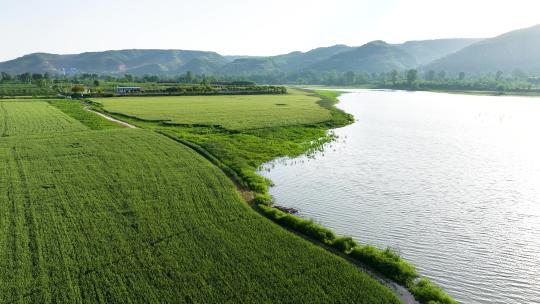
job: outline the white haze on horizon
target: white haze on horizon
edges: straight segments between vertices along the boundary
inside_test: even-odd
[[[63,54],[116,49],[142,48],[207,50],[226,55],[276,55],[298,50],[305,51],[318,47],[342,44],[357,46],[373,40],[383,40],[393,43],[415,40],[443,38],[487,38],[512,30],[540,24],[540,2],[533,0],[498,1],[476,0],[433,1],[425,0],[385,0],[375,1],[357,0],[311,1],[303,0],[291,1],[277,0],[273,1],[239,0],[222,1],[212,0],[185,1],[165,0],[144,1],[140,0],[96,0],[92,1],[54,0],[26,0],[16,1],[1,0],[0,25],[2,41],[0,51],[0,61],[10,60],[32,52],[46,52]]]

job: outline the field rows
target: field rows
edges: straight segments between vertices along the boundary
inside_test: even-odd
[[[82,131],[85,127],[62,116],[57,125],[41,117],[51,132],[49,136],[10,136],[0,139],[0,303],[135,303],[168,302],[183,303],[344,302],[367,303],[398,303],[392,293],[347,262],[293,235],[260,216],[244,203],[227,177],[218,169],[193,151],[152,131],[120,129],[96,131],[57,133],[61,129]],[[54,112],[38,101],[34,116],[49,115]],[[36,127],[26,125],[19,134],[35,132]]]
[[[0,101],[0,136],[11,136],[37,134],[46,134],[56,132],[81,131],[88,129],[82,124],[76,120],[44,101]]]

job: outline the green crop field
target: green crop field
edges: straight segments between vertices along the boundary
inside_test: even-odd
[[[63,102],[12,102],[2,116],[4,120],[17,121],[18,128],[24,131],[0,139],[0,303],[313,303],[318,302],[399,303],[392,292],[348,262],[270,222],[251,209],[240,197],[231,181],[217,168],[191,149],[150,130],[114,128],[97,115],[92,118],[74,101],[74,105]],[[84,123],[77,123],[73,117],[77,117]]]
[[[320,99],[295,90],[283,95],[204,96],[160,97],[142,97],[96,98],[91,100],[101,103],[106,111],[130,116],[145,120],[158,120],[181,124],[218,125],[231,130],[240,130],[317,123],[330,120],[331,116],[330,112],[316,103]]]
[[[50,88],[46,87],[41,87],[34,84],[10,83],[0,83],[0,98],[7,97],[12,97],[16,96],[20,97],[27,96],[55,96],[57,93]]]
[[[8,136],[41,133],[61,132],[70,131],[79,131],[87,129],[83,124],[76,120],[44,101],[0,101],[0,136]]]

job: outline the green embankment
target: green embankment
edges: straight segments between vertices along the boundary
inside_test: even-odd
[[[82,104],[51,101],[47,108],[41,101],[34,104],[40,110],[32,117],[47,127],[60,117],[77,128],[54,127],[47,133],[33,125],[20,134],[0,138],[0,278],[0,302],[5,303],[253,303],[347,303],[400,303],[391,291],[348,262],[273,224],[243,202],[232,183],[220,170],[191,149],[153,131],[118,128],[99,130],[111,127],[110,123],[98,116],[86,116]],[[32,124],[22,112],[28,108],[8,111],[3,117],[19,126]],[[74,117],[81,119],[81,124],[73,124]]]
[[[99,102],[95,107],[100,110],[115,109],[116,116],[144,128],[155,130],[190,146],[215,163],[243,186],[255,192],[255,202],[260,212],[279,224],[308,236],[312,239],[333,247],[361,263],[376,270],[391,279],[405,286],[423,303],[438,303],[451,304],[456,302],[442,290],[425,279],[420,279],[414,267],[390,250],[383,250],[367,245],[359,245],[348,237],[338,237],[331,230],[267,206],[272,202],[268,192],[268,182],[256,173],[257,168],[264,163],[278,157],[300,155],[311,149],[318,149],[333,137],[327,133],[329,129],[346,125],[353,121],[352,117],[334,107],[340,93],[333,91],[322,90],[316,91],[318,102],[313,101],[312,106],[319,106],[329,112],[330,118],[324,121],[315,121],[302,125],[283,125],[279,127],[264,128],[265,122],[244,130],[211,127],[217,125],[221,118],[207,121],[208,126],[195,125],[189,126],[169,125],[158,117],[152,117],[154,122],[133,117],[128,103],[117,99],[107,99],[104,108]],[[242,113],[256,112],[257,108],[245,108]],[[192,104],[192,112],[202,111]],[[293,90],[295,95],[308,93]],[[159,102],[153,100],[151,104],[155,107]],[[231,114],[229,119],[240,119]],[[181,112],[172,115],[181,116]],[[274,116],[275,121],[280,116]],[[229,125],[235,125],[232,120]]]

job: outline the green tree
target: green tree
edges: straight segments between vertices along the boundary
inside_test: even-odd
[[[25,73],[18,75],[18,78],[21,82],[30,83],[32,79],[32,77],[30,73]]]
[[[431,81],[435,80],[435,71],[433,70],[429,70],[426,75],[425,78],[427,81]]]
[[[393,86],[395,86],[397,82],[398,78],[398,74],[397,70],[393,70],[391,73],[391,81]]]
[[[407,71],[407,83],[410,85],[414,83],[417,80],[418,76],[418,71],[414,69],[412,69]]]
[[[496,81],[500,81],[502,77],[503,73],[502,71],[497,71],[496,76],[495,74],[495,79]]]
[[[5,72],[1,72],[0,77],[0,81],[8,81],[12,80],[12,79],[11,75]]]
[[[443,81],[446,79],[446,72],[442,70],[440,71],[439,71],[437,76],[438,80]]]
[[[74,85],[73,87],[72,85],[71,91],[74,93],[81,93],[85,92],[86,88],[84,86],[80,85]]]
[[[192,83],[194,78],[193,75],[192,71],[187,71],[186,74],[185,78],[187,83]]]
[[[97,79],[93,81],[94,88],[95,87],[99,87],[100,85],[99,79],[98,81]]]
[[[351,71],[349,71],[344,74],[344,80],[346,85],[350,85],[355,83],[355,73]]]
[[[460,72],[458,78],[461,82],[463,80],[465,79],[465,73],[464,72]]]

